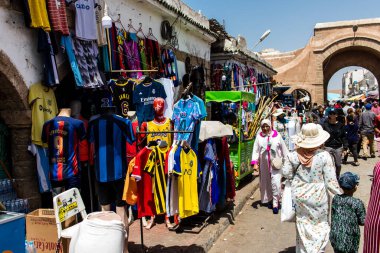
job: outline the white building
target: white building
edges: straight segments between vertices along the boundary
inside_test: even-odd
[[[342,81],[342,97],[346,97],[348,98],[356,95],[363,94],[367,95],[368,93],[372,93],[378,90],[378,82],[373,74],[369,71],[365,69],[357,69],[355,70],[349,71],[343,74]]]

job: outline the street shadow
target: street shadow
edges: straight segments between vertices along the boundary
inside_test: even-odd
[[[290,247],[289,247],[279,252],[280,253],[292,253],[296,252],[296,247],[294,246]]]
[[[187,246],[176,246],[166,247],[162,245],[157,245],[149,248],[145,247],[144,248],[144,252],[142,249],[140,244],[136,244],[132,242],[133,243],[129,243],[128,247],[129,253],[206,253],[206,252],[203,248],[199,246],[194,244]]]

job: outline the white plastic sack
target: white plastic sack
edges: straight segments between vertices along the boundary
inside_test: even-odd
[[[96,253],[122,253],[124,250],[125,230],[124,225],[119,216],[113,212],[95,212],[90,214],[81,222],[77,233],[71,240],[69,250],[70,253],[83,253],[87,252]]]
[[[283,193],[282,201],[281,216],[281,222],[295,222],[295,207],[293,203],[291,188],[291,183],[288,179],[285,183],[285,187]]]

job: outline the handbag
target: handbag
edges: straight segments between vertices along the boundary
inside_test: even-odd
[[[279,157],[276,157],[276,155],[275,151],[271,150],[271,161],[270,159],[272,169],[279,170],[281,169],[284,162],[284,159]]]
[[[294,212],[296,211],[295,204],[293,200],[293,198],[291,188],[291,179],[290,181],[289,179],[285,181],[285,187],[283,193],[282,199],[281,218],[281,222],[295,222],[296,213]],[[296,171],[297,171],[299,167],[301,164],[299,164],[296,169]]]

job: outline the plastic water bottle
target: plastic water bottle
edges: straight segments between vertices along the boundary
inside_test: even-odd
[[[25,240],[25,253],[29,253],[29,245],[27,240]]]
[[[34,245],[34,241],[30,241],[29,244],[29,252],[27,253],[37,253],[37,251]]]

